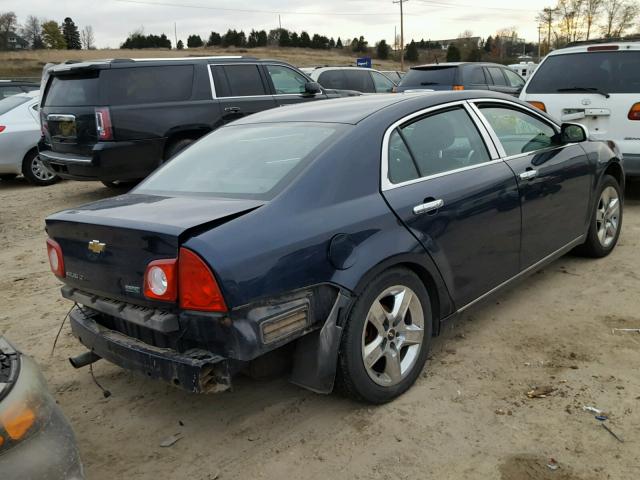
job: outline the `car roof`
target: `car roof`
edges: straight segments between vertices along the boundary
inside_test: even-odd
[[[555,50],[549,53],[548,56],[552,56],[588,52],[590,48],[596,48],[599,52],[628,51],[632,50],[635,51],[640,50],[640,42],[617,42],[597,43],[587,43],[582,45],[578,45]],[[607,50],[607,47],[618,47],[618,50]]]
[[[412,67],[410,69],[420,69],[436,67],[455,67],[468,65],[487,66],[494,66],[503,67],[505,66],[500,64],[489,62],[443,62],[439,63],[424,64]]]
[[[34,86],[40,85],[36,82],[30,81],[15,80],[5,79],[0,79],[0,85],[8,85],[6,84],[13,85]]]
[[[259,112],[235,121],[232,125],[285,122],[300,122],[357,124],[373,114],[383,109],[396,107],[401,105],[403,110],[413,107],[417,110],[434,106],[445,103],[469,99],[492,98],[511,101],[517,104],[528,105],[511,96],[487,91],[444,91],[440,92],[424,92],[393,94],[366,95],[295,104],[280,108]]]
[[[324,67],[318,67],[314,69],[314,73],[319,71],[336,70],[357,70],[374,71],[378,71],[378,70],[371,68],[366,67],[350,66],[326,66]]]

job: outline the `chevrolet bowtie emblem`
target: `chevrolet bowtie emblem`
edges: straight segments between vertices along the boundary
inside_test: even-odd
[[[92,252],[98,254],[102,253],[105,249],[106,248],[106,244],[101,242],[98,240],[93,240],[89,242],[88,243],[88,249]]]

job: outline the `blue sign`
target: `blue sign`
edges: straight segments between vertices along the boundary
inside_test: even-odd
[[[364,57],[360,58],[357,58],[356,64],[358,67],[371,68],[372,68],[372,61],[370,57]]]

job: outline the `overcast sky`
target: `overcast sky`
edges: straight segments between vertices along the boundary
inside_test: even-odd
[[[69,15],[81,29],[86,24],[93,26],[97,47],[118,47],[131,32],[143,26],[145,33],[166,33],[174,42],[173,29],[176,22],[178,38],[186,42],[187,35],[198,34],[205,39],[212,30],[223,33],[229,28],[241,29],[248,33],[252,28],[269,30],[278,27],[278,11],[284,28],[335,37],[349,38],[362,34],[372,44],[383,38],[392,43],[396,25],[399,33],[399,7],[390,0],[324,0],[316,2],[296,2],[289,0],[234,1],[210,0],[61,0],[29,0],[20,2],[0,0],[0,11],[14,10],[20,23],[30,14],[60,22]],[[405,17],[405,41],[424,39],[439,39],[456,37],[467,29],[479,36],[485,37],[502,28],[515,26],[521,37],[537,41],[536,13],[552,0],[530,0],[526,3],[507,0],[410,0],[404,5]]]

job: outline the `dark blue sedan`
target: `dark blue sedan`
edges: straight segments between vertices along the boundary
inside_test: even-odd
[[[475,92],[446,92],[429,94],[382,95],[335,100],[287,107],[250,116],[209,134],[162,167],[130,193],[47,217],[49,259],[53,271],[63,282],[62,295],[78,304],[70,315],[72,332],[90,351],[71,359],[76,368],[102,359],[198,393],[227,390],[235,373],[269,371],[276,365],[286,365],[293,383],[324,394],[332,391],[336,378],[352,397],[375,403],[387,402],[410,388],[424,367],[431,339],[446,321],[505,286],[572,250],[594,257],[604,257],[614,249],[621,229],[624,174],[615,144],[588,141],[588,133],[581,125],[559,125],[535,108],[505,95]]]

